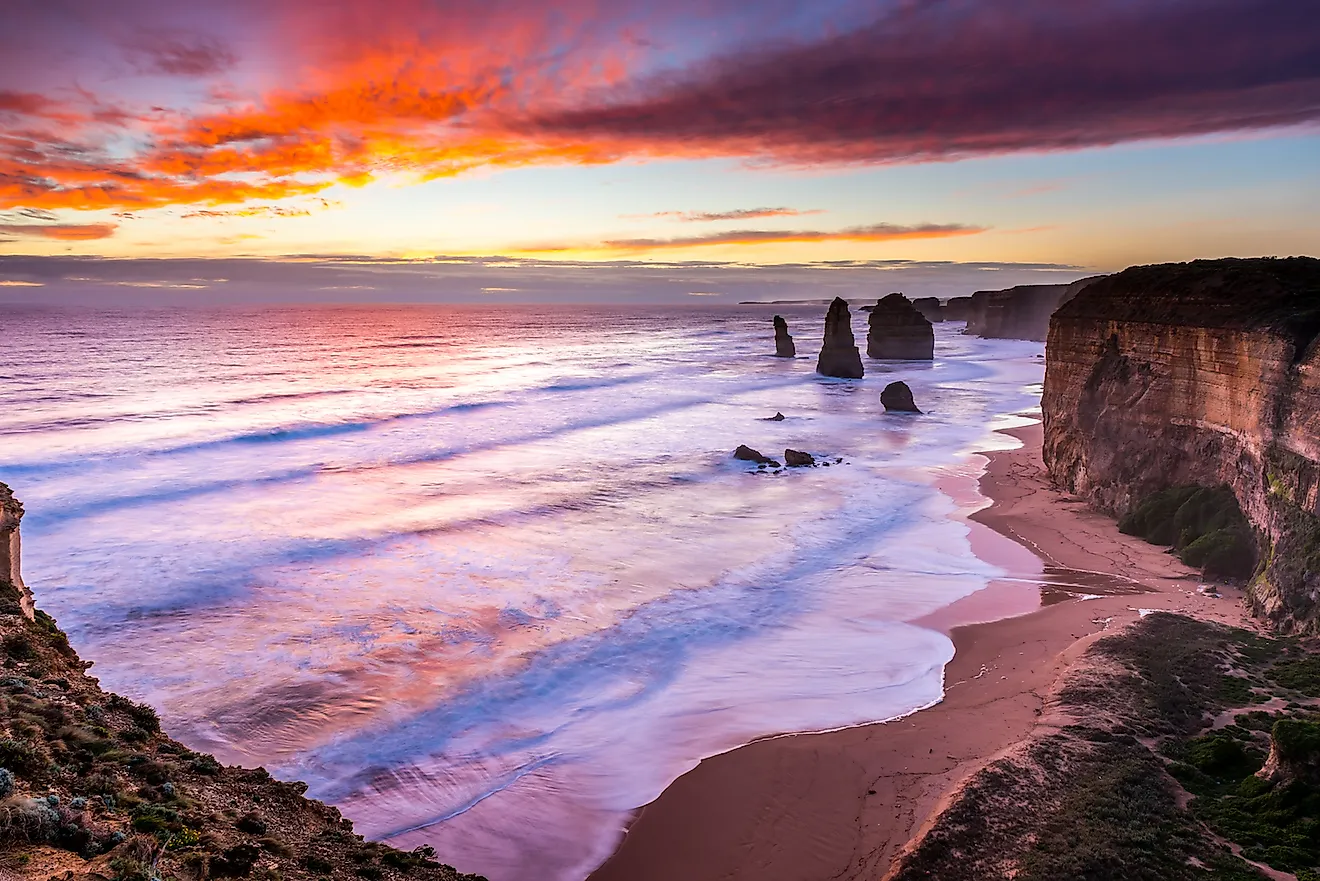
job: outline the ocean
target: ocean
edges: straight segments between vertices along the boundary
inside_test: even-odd
[[[309,784],[309,795],[338,805],[362,833],[406,848],[430,842],[444,861],[498,881],[580,881],[611,852],[632,812],[701,759],[761,737],[890,719],[939,701],[952,644],[942,632],[912,623],[980,590],[1004,572],[972,554],[965,516],[984,502],[947,489],[951,480],[972,486],[987,451],[1015,445],[995,429],[1020,424],[1040,400],[1041,343],[979,340],[938,324],[934,363],[871,362],[861,382],[815,376],[824,308],[783,307],[800,357],[773,358],[772,308],[339,307],[134,311],[6,310],[0,362],[0,476],[24,503],[24,574],[40,606],[57,618],[104,687],[156,706],[167,731],[194,748]],[[831,466],[764,473],[730,455],[743,442],[779,459],[787,446],[828,458]],[[909,383],[924,416],[884,415],[879,390],[895,378]],[[864,349],[865,313],[854,313],[855,329]]]

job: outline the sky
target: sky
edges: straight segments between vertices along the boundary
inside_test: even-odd
[[[149,0],[0,0],[0,302],[417,300],[496,302],[556,300],[724,301],[882,288],[945,296],[1020,283],[1063,281],[1136,264],[1210,257],[1317,253],[1320,216],[1320,3],[1303,0],[820,0],[809,4],[769,0],[390,0],[229,0],[225,4]]]

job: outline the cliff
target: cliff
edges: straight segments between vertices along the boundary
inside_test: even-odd
[[[996,291],[980,291],[973,293],[970,304],[960,305],[959,312],[965,311],[967,324],[964,333],[979,336],[983,338],[1032,340],[1045,341],[1049,330],[1050,317],[1060,305],[1070,300],[1096,279],[1092,277],[1068,284],[1054,285],[1023,285]]]
[[[933,360],[934,334],[932,324],[902,293],[892,293],[880,300],[870,312],[868,326],[867,353],[870,358],[898,360]]]
[[[1253,529],[1259,563],[1247,592],[1252,611],[1286,630],[1317,631],[1320,612],[1320,334],[1320,259],[1293,258],[1207,261],[1133,268],[1091,283],[1056,312],[1050,324],[1044,394],[1045,462],[1054,482],[1113,515],[1126,515],[1158,492],[1179,486],[1229,487]]]
[[[24,509],[7,485],[0,483],[0,591],[16,592],[21,611],[29,619],[33,618],[34,608],[31,593],[24,584],[21,575],[21,546],[19,528]]]
[[[436,862],[434,850],[424,847],[409,853],[362,839],[334,807],[305,798],[305,784],[276,781],[263,769],[226,768],[209,755],[194,752],[162,733],[155,710],[101,690],[52,618],[39,610],[28,613],[12,591],[0,593],[0,772],[0,863],[11,881],[57,877],[69,881],[136,881],[249,877],[257,879],[365,879],[373,881],[483,881]],[[18,505],[7,488],[0,484],[0,507],[9,536],[16,535]]]

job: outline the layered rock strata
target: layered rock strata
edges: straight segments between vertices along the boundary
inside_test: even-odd
[[[1292,258],[1208,261],[1133,268],[1091,283],[1056,312],[1050,324],[1043,400],[1045,464],[1056,484],[1114,515],[1123,515],[1157,492],[1176,486],[1228,486],[1254,530],[1260,564],[1247,589],[1252,611],[1286,630],[1316,631],[1320,604],[1320,325],[1320,259]]]
[[[931,322],[901,293],[892,293],[880,300],[870,313],[867,343],[867,353],[870,358],[900,360],[933,360],[934,334]]]
[[[796,355],[795,345],[792,337],[789,333],[785,319],[781,316],[775,315],[773,319],[773,324],[775,332],[775,353],[777,357],[792,358]]]
[[[863,378],[864,369],[852,330],[850,312],[846,301],[836,297],[832,302],[827,313],[822,349],[818,358],[817,373],[827,376],[845,378]]]
[[[34,606],[31,592],[23,583],[21,572],[21,545],[19,527],[23,512],[22,504],[16,499],[8,486],[0,482],[0,583],[7,583],[11,589],[17,592],[19,604],[25,616],[32,620],[34,613]]]

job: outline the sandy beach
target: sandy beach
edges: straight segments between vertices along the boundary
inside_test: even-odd
[[[973,550],[1011,576],[919,623],[949,632],[957,653],[946,669],[946,695],[941,704],[899,720],[820,734],[789,735],[762,740],[709,759],[670,785],[657,800],[639,811],[615,855],[591,876],[594,881],[738,879],[777,881],[880,878],[962,782],[990,760],[1027,737],[1042,722],[1051,685],[1096,636],[1136,619],[1144,609],[1178,611],[1204,618],[1247,626],[1238,591],[1225,589],[1219,597],[1202,592],[1197,574],[1161,549],[1119,533],[1113,521],[1050,489],[1040,462],[1041,426],[1007,431],[1023,443],[1020,449],[991,455],[978,490],[994,504],[969,517]],[[955,480],[946,491],[958,495]]]

